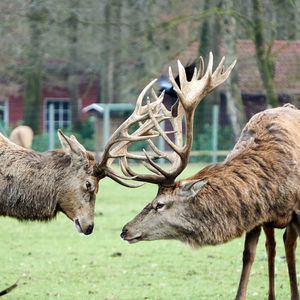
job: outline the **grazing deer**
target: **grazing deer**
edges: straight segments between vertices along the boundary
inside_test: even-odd
[[[203,60],[199,72],[195,69],[192,79],[188,81],[183,67],[178,61],[180,87],[176,84],[170,68],[170,79],[178,96],[178,100],[169,112],[162,104],[163,94],[156,98],[153,103],[148,99],[146,107],[142,105],[142,100],[154,81],[144,89],[138,99],[135,111],[120,127],[109,140],[100,163],[95,166],[95,175],[101,177],[108,176],[122,184],[133,187],[122,179],[132,179],[138,181],[158,184],[158,195],[134,219],[124,226],[121,237],[130,243],[163,239],[176,239],[195,247],[206,245],[215,245],[227,242],[246,234],[242,273],[236,299],[245,299],[250,269],[253,262],[261,225],[267,236],[267,249],[269,265],[269,300],[274,299],[274,261],[275,251],[274,228],[287,228],[285,235],[285,246],[290,278],[292,299],[298,299],[298,293],[295,268],[295,252],[297,233],[299,226],[298,213],[300,192],[299,188],[300,176],[299,164],[300,158],[300,111],[291,105],[264,111],[254,116],[245,127],[238,142],[231,153],[224,162],[205,168],[193,176],[186,179],[175,181],[176,177],[184,170],[188,163],[193,139],[193,120],[196,107],[205,96],[228,77],[235,62],[224,73],[223,69],[224,57],[214,72],[212,72],[213,59],[211,53],[205,75]],[[152,150],[152,154],[144,150],[144,155],[135,155],[128,150],[128,145],[141,140],[146,140]],[[172,155],[161,152],[151,140],[160,135],[174,152]],[[138,160],[153,173],[138,174],[130,168],[129,160]],[[171,132],[164,132],[159,124],[169,119],[175,130]],[[172,166],[167,170],[154,161],[158,158],[167,160]],[[117,172],[110,166],[117,157],[123,174]],[[129,128],[139,123],[139,128],[129,134]],[[182,122],[184,118],[186,137],[182,135]],[[169,134],[175,134],[175,143],[170,139]]]
[[[13,129],[9,137],[10,140],[16,144],[25,148],[30,149],[32,144],[33,138],[33,133],[32,129],[28,126],[26,126],[20,125],[22,126],[17,126],[17,127]]]
[[[94,224],[94,208],[96,195],[98,188],[98,178],[93,175],[95,161],[93,155],[87,151],[74,137],[68,138],[59,129],[58,134],[62,146],[62,150],[56,150],[43,153],[39,153],[32,150],[26,149],[13,143],[0,134],[0,216],[8,216],[16,218],[20,220],[32,220],[47,221],[54,218],[59,211],[63,212],[73,221],[78,231],[87,235],[92,233]]]

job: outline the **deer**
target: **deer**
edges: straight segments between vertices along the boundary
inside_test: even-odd
[[[25,148],[30,149],[31,149],[33,138],[33,133],[32,129],[29,126],[21,125],[14,128],[10,134],[9,139],[16,144]]]
[[[64,135],[62,131],[58,129],[58,134],[62,149],[50,151],[42,153],[31,150],[15,144],[1,134],[0,137],[0,216],[7,216],[15,218],[22,221],[48,221],[56,217],[58,212],[63,212],[67,217],[73,221],[78,232],[88,235],[92,233],[94,225],[94,210],[96,195],[98,188],[98,178],[94,176],[94,172],[95,160],[93,154],[86,150],[73,135],[70,138]]]
[[[95,159],[92,153],[86,150],[73,135],[70,138],[64,135],[62,131],[58,129],[58,134],[62,149],[41,153],[28,149],[29,144],[24,143],[19,146],[0,134],[0,216],[6,216],[15,218],[21,221],[49,221],[55,218],[58,212],[63,212],[67,217],[73,221],[78,232],[88,235],[92,233],[94,225],[94,212],[95,202],[99,179],[94,176]],[[0,292],[0,296],[4,295],[10,292],[18,286],[18,281]],[[17,135],[28,128],[32,131],[29,127],[18,127]]]
[[[284,239],[286,255],[290,278],[291,300],[299,299],[295,265],[295,256],[296,240],[299,233],[299,184],[300,176],[299,164],[300,156],[300,111],[292,105],[267,110],[252,117],[244,128],[239,139],[231,152],[223,162],[208,166],[189,178],[176,180],[188,164],[193,139],[194,113],[197,106],[204,97],[216,87],[226,80],[237,61],[235,61],[224,71],[224,56],[213,73],[213,56],[211,52],[206,72],[204,72],[204,61],[200,57],[200,68],[195,70],[191,80],[187,80],[183,65],[178,60],[178,68],[180,84],[176,83],[171,68],[169,68],[169,78],[179,98],[170,111],[162,104],[164,91],[158,97],[152,89],[153,102],[148,95],[146,105],[142,104],[143,99],[156,80],[151,81],[139,95],[134,112],[110,138],[105,148],[100,162],[95,165],[95,173],[100,179],[106,176],[128,187],[137,187],[141,185],[131,184],[126,180],[156,184],[158,188],[157,196],[136,216],[122,228],[121,238],[130,243],[146,241],[175,239],[197,248],[206,245],[216,245],[228,242],[246,233],[243,255],[243,266],[236,298],[240,300],[246,299],[246,290],[259,236],[262,226],[266,235],[266,248],[268,256],[269,278],[269,300],[275,299],[274,286],[274,265],[275,249],[274,228],[286,228]],[[130,144],[145,140],[152,152],[144,149],[142,155],[133,154],[128,148]],[[162,137],[172,150],[172,154],[161,151],[153,142],[158,136]],[[141,162],[148,171],[144,173],[137,173],[130,165],[131,160]],[[165,133],[160,124],[169,120],[174,130]],[[111,165],[118,158],[121,172],[116,171]],[[168,169],[161,166],[156,159],[162,159],[168,162]],[[187,136],[183,137],[183,119]],[[169,136],[174,135],[174,143]],[[139,127],[130,131],[135,126]]]

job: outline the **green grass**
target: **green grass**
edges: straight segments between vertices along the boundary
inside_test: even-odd
[[[119,234],[123,225],[138,213],[155,195],[157,190],[156,186],[148,184],[138,189],[127,189],[105,178],[100,184],[96,208],[95,229],[92,235],[86,236],[78,234],[73,225],[63,214],[50,223],[22,223],[9,218],[0,218],[1,238],[0,255],[1,259],[0,282],[0,289],[12,284],[20,277],[19,286],[2,299],[128,299],[132,300],[153,299],[234,299],[240,275],[243,239],[237,239],[227,244],[213,247],[206,247],[195,250],[177,241],[165,241],[143,242],[130,245],[120,239]],[[264,246],[264,238],[263,233],[258,246],[256,259],[252,269],[248,290],[248,299],[267,299],[268,282],[267,263]],[[283,231],[277,230],[276,287],[277,299],[289,299],[289,284],[282,240]],[[192,174],[200,168],[194,166],[185,171],[185,176]]]

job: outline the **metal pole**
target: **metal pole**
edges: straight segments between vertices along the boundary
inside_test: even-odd
[[[109,104],[105,104],[104,107],[103,124],[104,122],[103,131],[103,149],[106,144],[109,138],[109,131],[110,113],[110,109]]]
[[[217,162],[217,158],[218,142],[218,132],[219,114],[219,107],[218,105],[214,105],[213,107],[213,111],[212,134],[212,162],[215,163]]]
[[[48,134],[49,138],[49,147],[48,145],[49,150],[51,150],[55,148],[55,144],[54,133],[55,129],[54,122],[54,104],[50,104],[49,107],[49,130]]]

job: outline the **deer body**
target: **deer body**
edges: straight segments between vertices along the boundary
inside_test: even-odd
[[[35,220],[46,221],[54,218],[59,211],[63,212],[74,222],[78,231],[89,235],[93,231],[95,197],[98,187],[98,179],[93,175],[94,159],[74,137],[69,138],[58,132],[63,146],[63,150],[58,150],[41,153],[26,149],[11,142],[0,134],[0,215],[14,217],[20,220]]]
[[[217,86],[226,80],[235,64],[235,61],[225,71],[224,66],[224,57],[213,72],[213,55],[210,52],[208,65],[205,73],[203,59],[200,58],[200,70],[195,69],[193,75],[188,77],[183,66],[178,62],[179,75],[175,80],[169,68],[169,77],[178,99],[169,112],[162,103],[163,93],[158,97],[153,92],[154,102],[148,97],[146,107],[141,102],[154,80],[143,90],[138,98],[135,111],[119,128],[107,143],[101,162],[95,168],[95,174],[100,178],[107,176],[128,187],[136,187],[121,180],[125,179],[158,184],[158,195],[135,218],[123,227],[121,237],[130,243],[163,239],[176,239],[195,247],[225,243],[246,233],[245,245],[243,255],[243,267],[236,299],[241,300],[246,299],[246,290],[251,267],[254,260],[257,242],[263,226],[266,236],[266,248],[268,256],[269,278],[269,300],[275,300],[274,285],[274,265],[275,249],[274,228],[286,228],[284,240],[290,279],[291,299],[299,300],[295,264],[296,237],[300,232],[300,165],[300,111],[291,105],[265,111],[254,116],[245,127],[237,144],[224,162],[204,169],[190,178],[176,181],[177,177],[188,164],[193,138],[193,122],[195,109],[201,100]],[[142,140],[147,142],[152,152],[144,150],[143,156],[131,153],[127,146]],[[152,139],[160,135],[173,151],[170,155],[159,150]],[[130,165],[131,160],[141,161],[150,172],[142,174],[135,172]],[[117,157],[123,174],[117,172],[109,166]],[[169,119],[173,130],[165,132],[160,124]],[[156,161],[157,157],[168,162],[167,167],[161,166]],[[129,128],[137,124],[139,128],[129,134]],[[186,137],[182,133],[183,119],[185,127]],[[174,142],[170,138],[170,134],[174,134]]]

